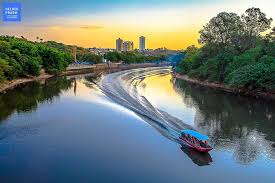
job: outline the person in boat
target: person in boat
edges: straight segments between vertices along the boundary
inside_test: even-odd
[[[186,138],[186,134],[185,133],[181,133],[181,136],[184,138]]]
[[[188,133],[187,135],[183,132],[182,134],[181,132],[181,137],[196,145],[203,147],[207,147],[207,142],[203,142],[203,141],[196,138],[197,137],[190,136]]]
[[[190,142],[191,138],[189,134],[188,133],[187,136],[187,140],[189,140]]]
[[[193,137],[193,142],[196,146],[196,141],[197,143],[196,138],[196,137]]]
[[[208,145],[207,141],[200,141],[200,143],[199,143],[201,147],[202,147],[206,148],[210,146]]]
[[[212,150],[213,149],[212,147],[208,145],[207,141],[209,138],[208,136],[201,134],[198,132],[191,130],[181,130],[180,133],[180,138],[185,141],[188,141],[189,145],[199,151],[204,152],[208,152]]]
[[[194,136],[194,141],[197,146],[198,144],[198,139],[195,137]]]
[[[183,132],[181,133],[181,137],[194,144],[195,145],[200,146],[206,148],[208,147],[207,141],[203,141],[195,137],[190,135],[191,134],[187,134]]]

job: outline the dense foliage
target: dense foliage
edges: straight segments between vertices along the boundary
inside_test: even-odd
[[[208,24],[206,24],[200,32],[201,35],[199,41],[202,45],[201,49],[194,46],[191,46],[186,49],[186,56],[178,66],[177,68],[177,72],[188,75],[195,78],[217,82],[224,83],[228,85],[245,88],[251,90],[255,90],[269,91],[275,89],[275,47],[274,36],[275,28],[272,29],[269,34],[263,36],[263,33],[269,30],[272,20],[271,18],[267,18],[265,14],[261,12],[259,8],[249,8],[241,17],[234,13],[229,13],[223,12],[218,14],[217,17],[212,18]]]
[[[18,38],[6,36],[0,36],[0,81],[3,81],[7,79],[11,80],[18,77],[27,76],[38,76],[42,68],[49,73],[57,73],[64,70],[67,66],[72,60],[72,55],[68,52],[64,52],[48,46],[43,43],[33,42],[29,41],[24,38]]]
[[[76,46],[67,45],[51,41],[44,42],[40,41],[35,42],[29,41],[23,37],[19,38],[8,36],[0,36],[0,82],[17,78],[17,77],[34,76],[39,76],[42,68],[48,73],[55,74],[65,70],[68,65],[72,62],[74,58],[72,53]],[[102,57],[91,53],[88,49],[80,47],[76,47],[76,52],[78,61],[83,61],[95,63],[99,63],[102,62]]]
[[[77,61],[82,62],[98,63],[102,62],[102,56],[98,55],[96,55],[90,52],[89,49],[81,47],[69,45],[66,45],[62,43],[58,43],[53,41],[48,41],[43,44],[45,44],[50,47],[53,48],[58,49],[60,51],[71,53],[72,53],[75,48],[76,48],[76,53]]]
[[[113,62],[117,62],[132,63],[152,62],[155,61],[161,61],[165,60],[165,56],[163,55],[155,55],[157,56],[146,55],[136,52],[118,52],[114,51],[116,52],[109,52],[105,54],[105,58]]]

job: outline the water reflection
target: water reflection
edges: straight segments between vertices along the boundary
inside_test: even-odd
[[[249,164],[260,158],[262,156],[266,156],[271,159],[275,159],[275,149],[272,145],[275,141],[275,135],[274,131],[275,127],[275,107],[274,102],[265,100],[257,100],[252,98],[237,96],[235,96],[211,89],[196,86],[185,82],[181,80],[174,80],[173,83],[174,89],[182,96],[182,100],[185,105],[191,106],[196,108],[195,118],[194,123],[196,128],[210,136],[212,144],[216,150],[226,150],[233,151],[234,156],[237,161],[242,164]]]
[[[65,92],[72,88],[76,96],[77,90],[77,80],[80,80],[84,78],[83,82],[86,86],[91,88],[95,88],[95,82],[99,79],[101,75],[97,73],[98,74],[90,74],[73,76],[67,77],[63,77],[51,78],[46,80],[42,83],[36,81],[28,83],[22,87],[17,88],[9,91],[4,94],[0,94],[0,122],[3,121],[13,113],[15,112],[20,113],[25,112],[23,113],[35,111],[40,103],[46,102],[51,103],[63,93],[61,92]]]
[[[181,150],[191,159],[193,163],[197,164],[199,166],[203,166],[210,165],[211,162],[213,162],[211,155],[208,153],[202,153],[195,150],[186,146],[181,146]]]
[[[250,164],[263,157],[275,160],[275,149],[273,145],[275,142],[275,106],[274,102],[263,100],[258,100],[251,98],[235,96],[221,92],[192,85],[180,80],[168,80],[168,83],[160,76],[159,81],[165,82],[167,94],[179,95],[180,97],[176,97],[177,101],[181,100],[187,108],[181,108],[176,105],[172,105],[173,100],[167,100],[172,109],[177,108],[181,111],[192,114],[187,107],[194,108],[194,124],[195,128],[211,137],[211,143],[216,151],[230,151],[238,163],[245,164]],[[81,88],[77,85],[80,80],[87,88],[98,89],[96,82],[101,78],[100,74],[94,75],[84,75],[69,77],[62,77],[46,80],[44,84],[36,82],[30,83],[23,87],[12,90],[0,95],[0,122],[5,121],[13,112],[22,113],[35,111],[38,107],[40,103],[52,103],[63,93],[71,88],[74,92],[76,96]],[[181,150],[196,164],[200,166],[209,165],[213,160],[209,154],[202,154],[185,147],[181,147]],[[34,129],[27,126],[20,126],[20,129],[12,128],[5,128],[1,129],[1,133],[0,140],[9,134],[19,133],[17,134],[31,133],[42,124],[37,124]],[[166,134],[167,129],[155,122],[150,122],[161,134]],[[151,84],[149,81],[146,85],[142,85],[146,90]],[[166,100],[162,94],[163,99],[158,100],[160,103]],[[140,116],[145,121],[150,119],[144,119],[144,116]],[[177,92],[170,92],[171,89]],[[158,79],[153,81],[157,83]]]
[[[0,94],[0,122],[7,118],[10,115],[15,112],[19,113],[24,112],[29,112],[33,111],[37,109],[39,103],[47,102],[52,103],[55,97],[58,97],[61,93],[63,91],[70,89],[72,85],[72,81],[67,79],[64,77],[60,77],[58,78],[53,78],[46,80],[44,84],[37,82],[32,82],[27,84],[23,87],[20,87],[9,91],[4,94]]]

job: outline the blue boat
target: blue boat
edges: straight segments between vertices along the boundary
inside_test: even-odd
[[[209,145],[207,141],[209,138],[209,137],[196,131],[192,130],[181,130],[180,133],[179,139],[183,142],[188,146],[197,150],[201,152],[208,152],[212,150],[213,148]]]

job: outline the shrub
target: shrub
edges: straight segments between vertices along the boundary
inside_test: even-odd
[[[31,57],[28,59],[27,66],[27,72],[32,75],[34,76],[38,76],[40,75],[41,65],[40,67],[40,62],[41,58],[37,57]]]
[[[57,73],[63,71],[68,66],[68,62],[66,61],[66,57],[67,58],[65,54],[61,52],[56,49],[47,47],[42,45],[41,44],[38,48],[38,52],[41,58],[42,62],[42,64],[46,72],[53,73]]]
[[[232,72],[226,79],[226,83],[233,86],[243,87],[243,86],[250,89],[260,88],[266,90],[270,90],[275,89],[275,64],[271,65],[260,63],[257,64],[244,66]]]
[[[9,66],[7,61],[3,59],[0,59],[0,82],[4,81],[5,79],[6,81],[6,76],[5,76],[8,71],[10,70],[10,66]]]

